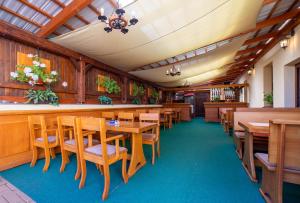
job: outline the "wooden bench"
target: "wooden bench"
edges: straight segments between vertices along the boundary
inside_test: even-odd
[[[233,124],[234,132],[233,136],[235,145],[236,147],[236,151],[240,159],[242,158],[243,143],[244,135],[245,137],[244,129],[240,126],[238,124],[239,121],[244,122],[250,121],[261,122],[268,122],[272,119],[299,119],[300,117],[300,108],[236,108],[235,112],[233,114]]]
[[[300,140],[300,120],[272,120],[270,123],[270,132],[268,148],[268,154],[258,153],[254,154],[257,158],[262,164],[262,183],[260,189],[261,193],[267,202],[271,202],[282,203],[283,186],[283,182],[287,182],[295,184],[300,184]]]

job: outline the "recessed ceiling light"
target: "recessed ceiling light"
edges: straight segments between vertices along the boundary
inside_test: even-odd
[[[285,21],[278,29],[279,31],[283,29],[290,21],[292,19],[289,19]]]
[[[250,61],[253,61],[254,59],[255,58],[251,58]]]
[[[271,42],[273,38],[274,37],[270,38],[266,41],[265,45],[266,44],[267,44]]]
[[[261,49],[257,51],[256,54],[258,54],[263,50]]]

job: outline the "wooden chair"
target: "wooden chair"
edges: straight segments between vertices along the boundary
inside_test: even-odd
[[[58,146],[59,146],[59,142],[57,129],[56,128],[52,128],[52,129],[47,128],[46,121],[44,116],[29,116],[28,118],[28,122],[29,130],[32,146],[33,151],[33,155],[31,163],[31,167],[35,166],[38,156],[38,148],[40,148],[44,149],[45,159],[45,163],[43,168],[43,172],[45,172],[48,170],[50,163],[50,153],[53,159],[55,156],[54,148]]]
[[[152,163],[154,166],[155,160],[155,145],[157,145],[157,155],[160,156],[160,114],[158,113],[141,113],[139,118],[140,122],[150,122],[157,123],[157,128],[152,130],[151,132],[144,133],[142,134],[143,140],[143,144],[147,144],[152,146]]]
[[[86,160],[100,165],[103,167],[104,179],[104,189],[102,195],[102,200],[105,200],[108,196],[110,184],[110,175],[109,166],[117,161],[122,160],[122,174],[124,182],[127,183],[128,181],[128,177],[126,171],[127,153],[127,149],[119,146],[119,140],[121,139],[122,135],[106,138],[106,122],[104,118],[85,118],[76,118],[77,131],[78,137],[78,142],[80,158],[81,167],[82,171],[80,183],[79,188],[83,187],[85,183],[87,171],[86,170]],[[95,131],[99,132],[100,136],[100,144],[89,147],[84,146],[83,130]],[[115,145],[108,144],[108,142],[111,142],[114,141]]]
[[[69,163],[69,153],[75,153],[76,155],[77,164],[77,168],[75,176],[75,180],[77,180],[80,176],[81,171],[79,154],[78,151],[78,145],[76,129],[76,123],[75,116],[58,116],[57,119],[59,138],[61,150],[62,161],[60,169],[61,174],[65,169],[67,163]],[[93,134],[95,134],[95,131],[86,131],[82,134],[89,137],[83,139],[85,147],[86,145],[91,146],[93,142],[96,143],[100,143],[96,141],[98,140],[93,140]]]
[[[101,118],[105,118],[107,120],[105,121],[114,120],[116,119],[115,113],[113,112],[102,112],[101,114]],[[117,135],[119,134],[115,132],[112,132],[108,131],[107,134],[108,137],[111,137]],[[125,138],[124,136],[121,138],[122,142],[122,146],[125,146]]]
[[[105,118],[107,120],[115,120],[116,118],[115,113],[113,112],[102,112],[101,114],[101,118]]]
[[[233,126],[233,120],[234,110],[230,109],[226,109],[228,110],[224,110],[226,111],[224,115],[223,113],[224,117],[223,123],[224,127],[224,131],[227,133],[229,133],[230,130]]]
[[[134,122],[134,113],[130,112],[119,112],[118,115],[118,119],[119,121],[123,121]]]
[[[147,112],[152,113],[158,113],[160,116],[160,122],[164,127],[164,131],[167,125],[168,127],[168,118],[166,114],[163,113],[165,112],[161,109],[152,109]]]
[[[266,202],[282,203],[283,201],[282,194],[283,196],[283,182],[287,182],[295,184],[300,184],[300,140],[300,120],[274,120],[270,122],[270,132],[268,154],[256,153],[255,155],[262,164],[262,182],[261,186],[260,191]]]

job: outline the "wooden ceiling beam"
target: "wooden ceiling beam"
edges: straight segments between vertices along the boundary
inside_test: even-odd
[[[80,15],[78,14],[76,14],[75,17],[76,17],[85,24],[87,25],[91,23],[90,22]]]
[[[21,19],[36,26],[40,28],[41,27],[43,26],[39,24],[40,23],[35,22],[32,20],[24,16],[19,14],[12,10],[4,6],[0,5],[0,9],[8,13]]]
[[[236,60],[237,63],[243,61],[249,60],[253,58],[253,59],[257,56],[253,54],[252,54],[248,56],[241,57],[237,59]]]
[[[46,37],[53,32],[60,26],[64,24],[67,20],[75,15],[82,9],[90,4],[92,0],[74,0],[67,6],[47,24],[40,29],[37,34],[38,37]]]
[[[118,8],[118,3],[114,0],[108,0],[108,1],[111,5],[113,8]]]
[[[264,0],[263,2],[263,6],[265,6],[265,5],[273,3],[279,1],[277,0]]]
[[[261,46],[258,46],[250,48],[243,50],[238,51],[236,55],[239,56],[240,55],[244,55],[245,54],[259,51],[259,50],[264,48],[266,46],[259,45]]]
[[[52,19],[54,17],[52,16],[48,13],[40,8],[31,3],[27,0],[19,0],[20,2],[32,9],[40,13],[48,18]]]
[[[98,16],[100,15],[100,13],[97,8],[96,8],[91,4],[87,6]]]
[[[248,45],[250,44],[259,42],[270,39],[270,38],[274,38],[278,33],[278,31],[273,31],[275,32],[268,33],[254,38],[246,40],[244,44],[244,45]]]

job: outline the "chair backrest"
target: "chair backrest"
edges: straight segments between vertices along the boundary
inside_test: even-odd
[[[76,124],[76,117],[74,116],[58,116],[57,119],[57,124],[59,136],[60,143],[61,147],[64,147],[64,143],[66,140],[67,139],[69,140],[74,139],[76,147],[78,145],[77,141]],[[69,136],[65,137],[67,131],[68,132],[67,135]],[[73,137],[74,134],[74,138]]]
[[[258,111],[250,112],[237,112],[239,111],[234,112],[234,130],[236,131],[240,131],[244,129],[238,124],[239,120],[241,122],[268,122],[273,119],[291,119],[296,120],[300,119],[300,112],[298,111],[284,111],[280,110],[281,111],[262,111],[256,112]]]
[[[161,110],[159,109],[151,109],[147,112],[152,113],[156,113],[160,114]]]
[[[300,155],[300,120],[288,120],[277,119],[270,121],[270,129],[269,146],[268,150],[269,158],[270,163],[279,165],[282,160],[283,168],[289,169],[293,169],[298,170],[300,175],[300,158],[299,153]],[[298,179],[300,182],[300,177]]]
[[[106,119],[107,120],[115,120],[115,113],[113,112],[102,112],[101,115],[101,117]]]
[[[140,123],[141,122],[147,122],[156,123],[157,125],[157,127],[153,133],[157,134],[156,135],[156,141],[159,138],[160,134],[160,114],[158,113],[141,113],[139,116]]]
[[[102,148],[102,154],[104,161],[107,161],[108,158],[107,153],[106,133],[106,122],[105,118],[84,117],[83,117],[80,117],[76,118],[76,125],[78,140],[78,148],[80,156],[84,157],[83,156],[85,147],[87,147],[84,144],[84,140],[83,131],[94,131],[99,132],[100,135],[99,140],[101,144]]]
[[[118,115],[118,120],[121,121],[125,121],[134,122],[134,113],[128,112],[119,112]]]
[[[28,124],[30,136],[32,142],[33,144],[36,139],[36,138],[41,137],[47,142],[48,142],[47,135],[46,129],[47,130],[46,124],[45,117],[41,115],[36,115],[38,116],[28,116]],[[40,134],[40,136],[37,135]],[[39,132],[41,133],[36,133]]]

